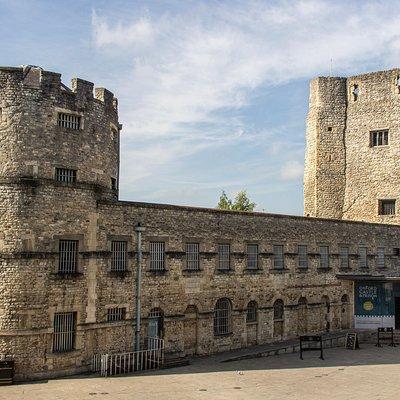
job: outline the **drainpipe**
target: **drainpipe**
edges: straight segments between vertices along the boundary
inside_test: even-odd
[[[143,229],[139,221],[135,227],[135,230],[137,238],[137,251],[136,255],[137,255],[136,259],[137,263],[136,284],[136,313],[135,336],[135,340],[134,347],[135,351],[140,351],[140,342],[141,320],[141,276],[142,252],[142,248],[141,243],[142,239],[141,237]]]

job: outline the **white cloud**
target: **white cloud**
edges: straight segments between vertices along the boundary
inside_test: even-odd
[[[299,179],[299,178],[303,176],[303,164],[297,161],[287,161],[283,166],[281,170],[281,178],[284,180],[291,181],[295,181]]]
[[[331,58],[335,74],[359,73],[369,69],[388,67],[400,61],[400,27],[392,2],[335,2],[319,0],[303,0],[294,2],[234,1],[207,3],[193,3],[172,13],[147,10],[132,18],[138,11],[126,9],[117,22],[94,10],[92,18],[93,43],[105,57],[111,53],[114,60],[124,66],[113,77],[113,86],[120,99],[120,109],[124,124],[123,143],[128,147],[125,168],[135,156],[135,167],[128,168],[127,181],[132,182],[136,179],[157,173],[161,165],[176,162],[211,147],[248,143],[254,137],[244,125],[242,116],[247,105],[258,100],[252,96],[257,89],[280,85],[294,80],[329,74]],[[300,175],[300,163],[288,163],[276,167],[278,180],[280,169],[282,179],[297,179]],[[278,136],[271,140],[271,155],[287,144]],[[290,88],[286,87],[281,96],[291,96]],[[259,140],[254,140],[254,146],[259,146]],[[284,162],[292,158],[287,153]]]

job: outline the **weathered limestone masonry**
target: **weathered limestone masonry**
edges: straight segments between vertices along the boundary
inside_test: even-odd
[[[165,338],[166,352],[176,355],[205,354],[294,337],[301,333],[345,329],[352,326],[353,282],[337,280],[336,274],[358,273],[365,275],[384,272],[398,276],[399,257],[391,251],[399,244],[400,226],[256,213],[245,213],[186,207],[118,201],[119,130],[116,99],[106,89],[96,89],[93,97],[93,84],[79,79],[72,80],[72,90],[61,84],[60,75],[37,68],[0,68],[0,252],[0,354],[9,354],[15,359],[17,379],[32,379],[76,373],[87,370],[93,354],[132,350],[135,313],[135,226],[139,221],[144,228],[142,337],[155,335]],[[62,241],[78,243],[76,270],[60,273],[60,265],[66,264],[60,257]],[[150,271],[151,244],[164,243],[165,269]],[[126,269],[113,272],[112,265],[115,244],[126,243]],[[188,269],[187,243],[199,245],[199,268]],[[343,145],[331,140],[336,156],[335,171],[343,176]],[[65,325],[57,332],[56,316],[63,318],[62,313],[75,313],[75,324]],[[329,106],[342,113],[342,104],[332,96],[312,94],[332,103],[323,110],[329,117]],[[221,269],[220,247],[229,244],[228,269]],[[368,266],[360,267],[358,248],[360,244],[368,248]],[[343,201],[338,201],[328,207],[333,217],[339,217]],[[218,299],[228,299],[226,314],[215,312]],[[337,136],[345,129],[344,119],[331,122]],[[249,264],[248,244],[257,249],[256,264]],[[384,247],[385,261],[378,272],[377,250]],[[57,176],[60,168],[75,172],[74,179]],[[344,97],[343,80],[336,82],[335,93]],[[73,338],[56,351],[58,337]],[[123,310],[117,319],[110,319],[109,310]],[[344,190],[342,181],[329,196]],[[314,186],[310,193],[318,190],[318,178],[309,183]],[[326,264],[321,249],[329,245]],[[299,245],[307,246],[302,258],[299,252]],[[249,314],[249,303],[253,302],[255,314]],[[321,79],[319,84],[326,88],[330,81]],[[318,115],[320,111],[317,106],[310,112]],[[316,137],[319,129],[316,125],[312,134]],[[154,332],[155,310],[158,316]],[[283,249],[283,262],[278,254]],[[343,256],[343,247],[349,251]]]
[[[309,113],[307,123],[307,146],[304,181],[304,215],[399,224],[400,170],[398,156],[400,149],[400,91],[399,68],[387,71],[375,72],[347,78],[316,78],[311,83]],[[379,208],[379,200],[396,200],[395,205],[396,211],[395,215],[383,215]],[[388,144],[373,145],[372,132],[388,130]]]

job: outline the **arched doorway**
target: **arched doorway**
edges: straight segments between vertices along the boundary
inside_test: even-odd
[[[331,314],[330,316],[331,308],[330,301],[328,296],[324,295],[321,300],[322,318],[321,317],[322,326],[322,330],[326,332],[330,332],[331,326]]]
[[[298,302],[297,313],[297,333],[300,337],[300,335],[304,335],[307,333],[308,329],[308,317],[307,300],[305,297],[301,297]]]
[[[350,328],[350,308],[349,299],[346,293],[341,298],[341,329],[345,330]]]
[[[185,310],[184,329],[184,347],[186,355],[192,355],[196,354],[197,350],[198,321],[198,312],[197,307],[193,305],[189,305]]]
[[[279,299],[278,299],[274,302],[273,309],[273,324],[274,322],[273,331],[273,336],[276,338],[280,338],[281,340],[284,334],[284,304],[283,300]]]

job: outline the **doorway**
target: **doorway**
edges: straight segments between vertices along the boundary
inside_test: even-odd
[[[400,329],[400,297],[395,297],[395,329]]]

